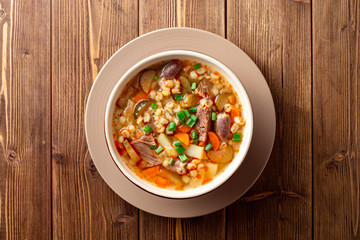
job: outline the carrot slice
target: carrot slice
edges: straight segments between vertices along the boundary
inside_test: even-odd
[[[149,176],[147,177],[152,177],[156,176],[159,172],[160,168],[160,166],[153,166],[155,167],[151,167],[143,171],[142,171],[144,175]]]
[[[155,184],[160,187],[167,187],[165,186],[169,185],[170,181],[168,178],[157,176],[155,180]]]
[[[131,168],[128,164],[127,162],[126,165],[131,171]]]
[[[239,116],[240,114],[239,110],[237,108],[233,107],[232,108],[230,113],[232,121],[234,122],[234,118]]]
[[[204,185],[210,182],[211,180],[212,182],[212,178],[206,178],[208,179],[204,179],[202,183],[202,185]]]
[[[139,102],[141,100],[149,98],[148,97],[148,95],[140,91],[134,98],[134,99],[135,102]]]
[[[144,177],[139,171],[135,171],[136,176],[137,176],[142,179],[144,179]]]
[[[178,191],[183,191],[185,189],[181,186],[179,186],[174,189]]]
[[[182,125],[177,129],[181,132],[186,133],[190,131],[192,129],[186,124],[184,124]]]
[[[230,104],[234,104],[233,105],[236,103],[236,99],[235,95],[231,95],[229,98],[229,99]]]
[[[186,133],[180,132],[178,133],[177,133],[173,136],[175,137],[181,141],[181,142],[187,146],[189,146],[190,140],[189,135]]]
[[[217,135],[216,134],[216,133],[209,131],[208,134],[210,143],[212,144],[214,150],[217,151],[220,145],[220,141]]]

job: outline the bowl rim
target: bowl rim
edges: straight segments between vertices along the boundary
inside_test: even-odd
[[[111,157],[120,171],[128,180],[141,189],[147,192],[160,197],[171,199],[185,199],[198,197],[211,192],[223,184],[231,178],[242,163],[246,156],[252,141],[254,123],[252,105],[247,93],[239,78],[227,67],[215,58],[202,53],[190,50],[169,50],[156,53],[146,57],[139,61],[126,71],[113,88],[106,104],[105,117],[105,124],[104,129],[106,144]],[[235,91],[242,100],[242,105],[247,107],[246,123],[247,133],[247,142],[242,141],[241,143],[242,155],[239,151],[234,158],[222,173],[221,173],[208,184],[199,186],[192,189],[181,191],[169,190],[155,186],[138,177],[127,173],[133,171],[123,166],[120,162],[124,161],[116,155],[120,156],[112,145],[114,145],[112,138],[112,125],[113,111],[110,111],[115,102],[118,97],[118,91],[122,91],[127,82],[130,81],[129,76],[138,70],[148,67],[145,64],[152,65],[148,63],[158,58],[158,61],[165,61],[160,58],[168,57],[167,60],[176,59],[175,55],[185,56],[202,59],[211,63],[224,75],[228,75],[226,78],[232,85]],[[232,168],[228,171],[230,164],[234,164]],[[222,179],[217,179],[220,174]],[[235,82],[236,88],[231,81]]]

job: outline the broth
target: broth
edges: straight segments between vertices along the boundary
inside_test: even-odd
[[[158,187],[173,190],[188,190],[209,183],[226,168],[238,152],[241,145],[243,131],[246,121],[243,116],[243,109],[238,97],[230,83],[218,72],[206,65],[196,62],[185,60],[172,60],[167,62],[161,62],[141,71],[137,76],[130,80],[117,100],[112,123],[114,141],[118,152],[124,157],[127,165],[140,178]]]

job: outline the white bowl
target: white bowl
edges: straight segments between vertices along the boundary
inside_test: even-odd
[[[136,64],[125,73],[116,85],[111,94],[108,101],[105,114],[105,135],[109,150],[113,159],[120,170],[129,180],[142,189],[156,195],[168,198],[176,198],[180,199],[196,197],[207,193],[215,189],[229,179],[238,168],[244,159],[248,151],[252,139],[253,129],[253,116],[250,101],[244,88],[235,74],[229,69],[221,63],[213,58],[203,54],[191,51],[183,50],[172,50],[163,52],[147,57]],[[225,168],[224,172],[220,173],[210,182],[192,189],[181,191],[169,190],[157,187],[140,178],[126,166],[126,162],[122,159],[123,157],[117,152],[114,141],[112,131],[112,119],[115,108],[115,102],[120,95],[127,82],[137,75],[140,71],[158,62],[171,60],[172,59],[187,60],[200,62],[209,66],[223,75],[231,84],[237,93],[243,108],[243,115],[246,120],[246,124],[243,131],[243,136],[239,151],[231,163]]]

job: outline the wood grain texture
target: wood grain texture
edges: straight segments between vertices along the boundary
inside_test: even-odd
[[[154,30],[162,28],[172,27],[176,26],[176,0],[155,0],[157,1],[139,0],[139,34],[141,35]],[[146,212],[139,210],[139,239],[147,240],[166,239],[178,239],[176,230],[181,226],[181,220],[174,219],[156,216]]]
[[[125,202],[112,191],[100,177],[88,152],[85,138],[84,121],[85,109],[87,97],[93,82],[98,72],[110,56],[124,44],[137,36],[137,20],[138,7],[136,1],[89,1],[82,0],[76,1],[53,1],[52,12],[52,144],[53,208],[53,239],[138,239],[138,210]]]
[[[0,239],[49,239],[51,235],[51,172],[50,153],[51,140],[50,117],[51,110],[50,97],[50,43],[49,39],[50,31],[50,4],[46,1],[26,0],[22,1],[0,1],[0,36],[1,62],[0,75],[1,79],[0,92],[0,208]]]
[[[314,120],[313,124],[314,134],[314,160],[313,164],[314,174],[314,239],[360,239],[359,219],[360,198],[359,196],[360,182],[359,178],[360,174],[359,164],[360,158],[360,70],[360,2],[355,0],[328,0],[320,2],[313,1],[313,80]]]
[[[190,27],[203,29],[217,34],[225,38],[225,1],[219,0],[201,1],[193,0],[183,1],[177,0],[177,27]],[[185,219],[182,220],[181,229],[177,229],[182,235],[181,239],[225,239],[225,232],[226,226],[225,217],[225,209],[213,213],[202,217]]]
[[[210,0],[206,1],[188,0],[185,1],[179,0],[177,2],[177,27],[189,27],[203,29],[217,34],[221,36],[225,37],[225,0]]]
[[[168,0],[51,0],[0,0],[0,233],[0,239],[218,239],[359,239],[360,185],[360,131],[360,75],[360,2],[356,0],[327,0],[319,1],[303,0],[273,1],[251,0]],[[87,149],[84,127],[84,115],[87,97],[95,77],[108,58],[125,43],[142,34],[161,28],[175,26],[205,29],[227,38],[246,52],[257,64],[267,80],[274,98],[277,115],[277,134],[273,152],[265,171],[253,187],[239,200],[227,208],[206,216],[188,219],[163,218],[139,210],[125,202],[108,187],[97,171]]]
[[[225,20],[224,9],[225,3],[222,1],[169,1],[159,0],[153,1],[139,0],[139,33],[141,34],[149,32],[156,29],[176,26],[181,27],[192,27],[204,29],[218,34],[225,37]],[[225,239],[225,209],[215,213],[202,217],[187,219],[174,219],[155,216],[146,212],[140,211],[139,222],[139,233],[140,239]],[[206,14],[197,14],[200,12],[206,12]],[[154,13],[164,13],[154,15]]]
[[[172,27],[176,27],[176,0],[151,0],[153,1],[145,0],[139,0],[139,35],[141,35],[158,29]]]
[[[312,235],[312,125],[311,98],[311,7],[308,1],[276,1],[246,0],[241,1],[227,0],[227,31],[228,39],[237,45],[251,57],[263,73],[270,87],[274,100],[277,117],[277,127],[275,144],[272,155],[266,168],[257,182],[240,200],[228,207],[227,234],[227,239],[310,239]]]

